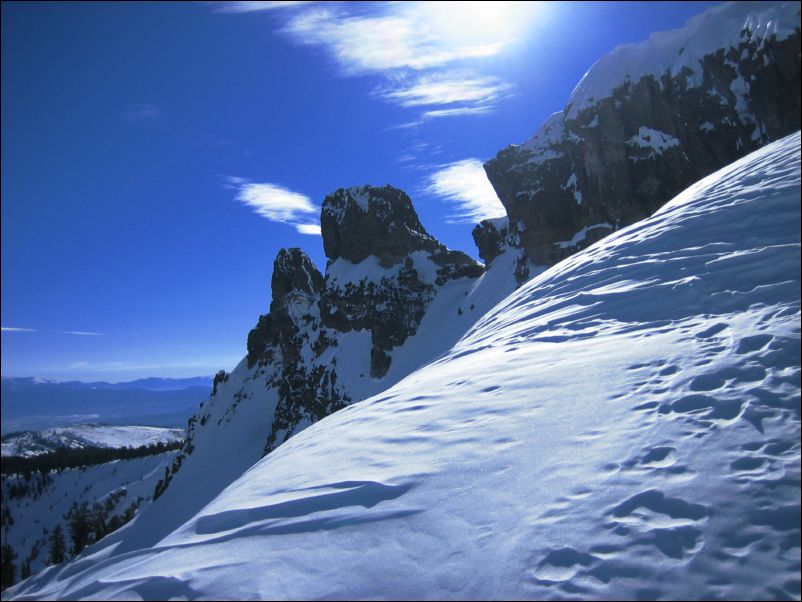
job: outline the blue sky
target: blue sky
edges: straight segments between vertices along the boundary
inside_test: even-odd
[[[2,2],[2,375],[116,381],[148,376],[188,376],[232,368],[244,354],[247,332],[269,305],[272,261],[280,247],[301,246],[323,271],[325,259],[316,226],[321,199],[341,186],[390,183],[408,191],[426,228],[446,244],[477,256],[469,231],[480,218],[504,213],[481,171],[481,163],[509,144],[524,142],[552,112],[562,109],[574,86],[595,60],[619,44],[644,40],[653,31],[674,28],[714,3],[284,3],[25,3]]]

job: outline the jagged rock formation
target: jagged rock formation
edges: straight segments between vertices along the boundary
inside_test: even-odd
[[[381,267],[388,268],[398,263],[414,251],[436,251],[441,245],[428,234],[420,222],[409,198],[403,191],[388,185],[383,187],[364,186],[347,189],[339,189],[325,198],[321,214],[321,232],[326,256],[332,261],[342,258],[354,264],[359,263],[371,255],[377,258]]]
[[[521,246],[521,239],[518,229],[519,222],[515,222],[515,227],[511,226],[508,218],[485,219],[473,229],[472,233],[474,241],[477,246],[481,258],[489,265],[498,257],[507,254],[514,258],[514,268],[513,273],[515,280],[518,285],[522,284],[528,280],[532,274],[532,268],[535,267]]]
[[[363,351],[370,366],[370,377],[378,379],[386,375],[392,363],[391,352],[415,334],[438,288],[453,280],[480,277],[485,269],[463,253],[449,250],[429,234],[422,225],[407,194],[391,186],[365,186],[338,190],[324,198],[321,221],[324,249],[329,260],[325,278],[301,249],[280,250],[274,264],[270,313],[262,316],[248,337],[248,366],[274,370],[266,385],[277,390],[279,399],[273,423],[264,452],[272,450],[301,428],[317,421],[353,401],[348,384],[338,384],[337,357],[326,353],[330,348],[339,346],[339,335],[361,330],[370,334],[370,348]]]
[[[336,341],[321,324],[319,306],[324,285],[323,277],[311,260],[300,248],[281,249],[275,259],[272,280],[272,300],[269,313],[260,317],[257,325],[248,335],[248,364],[251,368],[257,363],[271,374],[265,385],[278,391],[279,400],[272,427],[264,451],[269,451],[292,435],[299,424],[306,419],[310,424],[345,406],[350,400],[349,395],[336,386],[336,361],[330,366],[316,365],[309,360],[321,354],[332,343],[336,345]]]
[[[321,223],[324,249],[330,261],[320,310],[323,323],[336,331],[369,330],[372,336],[371,363],[371,376],[377,378],[385,375],[390,365],[389,351],[403,344],[406,339],[416,332],[428,305],[435,295],[435,288],[458,278],[479,278],[484,268],[462,252],[449,250],[430,235],[421,224],[408,196],[402,191],[389,186],[380,187],[364,186],[350,189],[340,189],[324,199],[321,216]],[[365,266],[374,270],[359,279],[341,278],[340,273],[343,260],[353,264],[367,261],[371,256],[378,265]]]
[[[800,129],[800,51],[799,2],[761,3],[738,2],[717,7],[691,20],[683,29],[655,34],[644,43],[620,47],[599,61],[576,87],[564,111],[553,114],[529,142],[503,150],[484,167],[516,230],[520,245],[537,265],[552,265],[617,229],[645,218],[690,184],[767,143]],[[492,257],[506,234],[485,221],[474,235],[485,257]]]

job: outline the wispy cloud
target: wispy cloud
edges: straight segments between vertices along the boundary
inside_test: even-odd
[[[425,75],[417,78],[411,83],[390,89],[379,89],[375,93],[404,107],[413,107],[429,105],[448,105],[458,103],[470,103],[483,107],[487,107],[509,90],[510,86],[496,77],[478,76],[470,72],[450,71],[450,72]],[[464,108],[458,110],[465,112]]]
[[[253,209],[259,215],[269,220],[290,225],[296,228],[300,234],[320,235],[320,228],[317,220],[321,209],[312,202],[310,198],[300,193],[294,192],[277,184],[252,182],[246,179],[237,177],[225,177],[228,188],[234,188],[237,192],[235,198],[239,201]]]
[[[152,104],[146,103],[140,103],[128,107],[124,113],[125,117],[128,121],[142,123],[152,122],[160,120],[164,117],[163,111],[158,107]]]
[[[352,6],[334,6],[310,5],[306,9],[292,13],[283,30],[301,44],[322,46],[329,51],[344,73],[350,75],[389,70],[408,69],[418,70],[443,66],[454,61],[492,56],[499,53],[505,44],[498,42],[486,44],[453,44],[444,38],[425,3],[385,3],[373,5],[374,11],[366,14],[354,14],[349,12]]]
[[[421,116],[423,120],[447,117],[471,115],[484,114],[492,111],[494,107],[490,105],[482,105],[484,106],[464,107],[460,107],[448,109],[433,110],[424,112]]]
[[[285,8],[310,3],[305,1],[286,1],[236,1],[220,2],[214,12],[225,13],[242,13],[273,10]]]
[[[487,178],[480,160],[473,158],[469,158],[442,166],[429,177],[425,191],[455,205],[455,211],[451,216],[451,221],[457,223],[474,222],[491,218],[504,217],[506,213],[495,192]]]
[[[31,332],[50,334],[72,335],[81,336],[103,336],[102,333],[83,331],[44,331],[37,329],[14,327],[9,327],[3,326],[1,327],[2,332],[15,332],[22,333],[20,332],[33,333]]]
[[[83,331],[64,331],[60,334],[64,334],[80,336],[102,336],[102,333]]]
[[[303,3],[260,2],[217,3],[216,12],[237,13],[270,11],[282,32],[298,44],[321,47],[332,59],[343,76],[380,75],[387,81],[374,92],[377,97],[400,106],[420,110],[419,118],[396,127],[414,127],[435,118],[485,114],[495,110],[500,100],[507,96],[512,86],[498,77],[483,75],[476,71],[476,61],[498,55],[514,40],[516,28],[527,19],[517,16],[532,13],[531,3],[477,2],[453,3],[445,2]],[[493,20],[500,17],[507,21],[501,25]]]
[[[221,354],[199,357],[191,357],[183,361],[173,361],[169,359],[156,362],[144,359],[115,361],[88,361],[83,358],[47,371],[54,376],[62,378],[66,377],[71,379],[80,374],[82,378],[108,378],[108,374],[117,373],[124,376],[130,373],[141,372],[141,377],[152,376],[162,376],[179,377],[182,372],[187,376],[202,373],[212,374],[222,367],[234,367],[242,360],[241,355],[235,354],[228,355]]]

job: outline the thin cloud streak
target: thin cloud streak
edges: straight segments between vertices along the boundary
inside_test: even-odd
[[[221,13],[242,13],[266,11],[293,7],[299,5],[307,4],[310,2],[300,1],[230,1],[228,2],[220,2],[214,12]]]
[[[415,107],[429,105],[446,105],[458,103],[475,103],[485,108],[492,102],[500,98],[509,91],[510,86],[502,82],[499,78],[476,76],[468,72],[451,72],[429,75],[418,78],[411,84],[393,89],[376,90],[376,94],[394,102],[403,107]]]
[[[142,103],[140,104],[132,105],[125,111],[125,117],[128,121],[143,123],[156,121],[162,119],[164,115],[163,111],[158,107],[152,104],[146,103]]]
[[[6,327],[1,327],[2,332],[35,333],[69,335],[82,336],[103,336],[103,333],[92,332],[88,331],[44,331],[37,329],[13,327]]]
[[[102,336],[102,334],[100,333],[84,331],[65,331],[60,334],[64,334],[80,336]]]
[[[475,158],[471,158],[441,166],[439,170],[429,176],[425,191],[455,205],[456,211],[450,216],[452,223],[467,223],[506,216],[506,212],[487,178],[480,160]]]
[[[449,109],[433,110],[424,112],[422,115],[423,120],[440,118],[445,117],[460,116],[484,114],[491,112],[494,107],[486,105],[485,106],[467,107],[461,107]]]

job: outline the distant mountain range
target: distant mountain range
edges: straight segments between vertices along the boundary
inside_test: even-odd
[[[211,377],[196,377],[179,379],[159,378],[146,378],[123,383],[94,382],[90,383],[75,381],[63,382],[28,377],[24,378],[3,378],[0,384],[2,395],[2,434],[24,430],[39,430],[51,427],[84,422],[103,422],[115,424],[144,424],[154,426],[169,426],[184,427],[188,418],[196,411],[200,403],[208,397],[211,385]]]
[[[50,379],[44,379],[33,377],[18,377],[2,378],[3,386],[23,387],[33,384],[53,384],[82,389],[110,389],[114,390],[125,389],[142,389],[154,391],[180,390],[190,387],[211,387],[213,378],[205,376],[197,376],[185,378],[170,378],[150,377],[125,382],[111,383],[103,381],[88,382],[76,381],[62,381]]]

